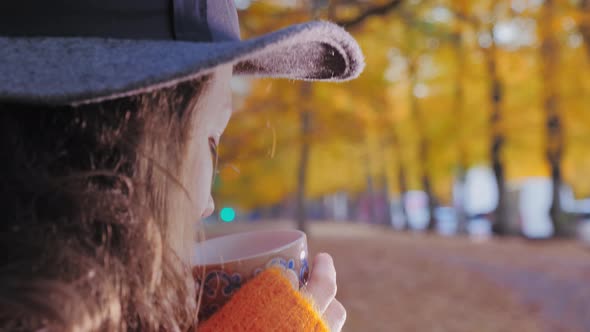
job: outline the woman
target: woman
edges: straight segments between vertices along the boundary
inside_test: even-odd
[[[236,13],[232,1],[132,0],[102,1],[80,0],[55,4],[30,1],[0,9],[0,208],[4,215],[0,219],[0,331],[105,331],[130,330],[144,331],[231,330],[340,330],[346,313],[335,298],[336,288],[334,265],[328,254],[317,255],[308,287],[300,294],[277,271],[267,271],[245,286],[222,310],[205,322],[197,322],[195,292],[188,259],[196,220],[210,215],[214,208],[210,191],[220,137],[231,115],[230,77],[239,74],[318,80],[344,80],[356,77],[362,69],[362,56],[355,42],[344,31],[327,23],[312,23],[293,27],[249,41],[240,41]],[[256,310],[243,313],[246,306]]]

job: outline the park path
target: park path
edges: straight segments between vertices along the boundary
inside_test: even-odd
[[[507,331],[564,332],[590,332],[590,250],[570,241],[531,242],[513,238],[480,242],[474,242],[464,238],[447,238],[429,235],[394,232],[388,229],[358,224],[338,223],[317,223],[310,226],[310,251],[315,252],[326,251],[333,255],[338,273],[338,297],[347,308],[348,316],[345,332],[396,331],[503,332]],[[259,228],[290,227],[288,223],[250,225],[233,225],[222,232]]]
[[[342,291],[343,301],[350,302],[351,319],[348,331],[362,331],[360,325],[372,323],[372,331],[519,331],[590,331],[590,251],[573,242],[561,241],[533,242],[516,239],[507,239],[475,242],[462,238],[447,238],[416,234],[400,234],[388,230],[357,225],[324,225],[312,227],[312,244],[316,250],[331,252],[335,256]],[[400,325],[392,330],[385,322]],[[371,322],[371,317],[379,317],[379,322]],[[361,294],[371,294],[361,301]],[[359,308],[363,317],[357,318]],[[373,316],[371,310],[380,311]],[[365,269],[372,272],[359,272]]]
[[[576,331],[590,331],[590,250],[584,250],[569,242],[529,243],[502,243],[501,240],[482,248],[463,248],[471,250],[462,250],[458,247],[450,251],[433,252],[427,249],[422,253],[436,258],[465,270],[471,271],[508,289],[516,294],[519,300],[533,310],[537,311],[542,319],[549,323],[543,330],[550,332],[560,328]]]

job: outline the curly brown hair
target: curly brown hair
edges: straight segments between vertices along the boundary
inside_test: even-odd
[[[197,107],[197,100],[207,86],[208,76],[137,96],[75,107],[55,107],[9,104],[0,104],[0,330],[19,331],[185,331],[196,325],[196,302],[194,296],[194,284],[185,264],[174,249],[174,233],[175,221],[169,217],[178,213],[170,203],[171,191],[187,195],[177,175],[181,167]]]

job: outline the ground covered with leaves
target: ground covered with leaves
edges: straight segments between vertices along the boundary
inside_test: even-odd
[[[458,237],[449,238],[409,233],[397,233],[387,229],[344,223],[321,223],[310,226],[310,251],[315,252],[325,251],[333,255],[338,273],[338,297],[348,310],[348,320],[344,330],[349,332],[362,331],[522,331],[590,331],[590,250],[572,241],[531,242],[515,238],[477,242]],[[290,227],[286,224],[258,225],[232,226],[212,233],[271,227]]]

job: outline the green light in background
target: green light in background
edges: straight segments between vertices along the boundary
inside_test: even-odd
[[[220,217],[223,222],[231,222],[235,220],[236,214],[234,209],[229,207],[224,207],[226,208],[222,208],[220,212]]]

